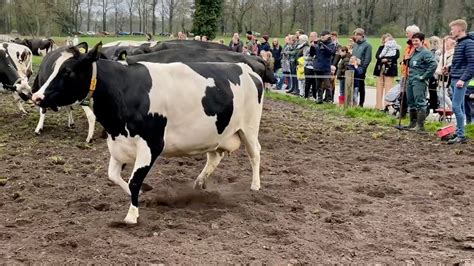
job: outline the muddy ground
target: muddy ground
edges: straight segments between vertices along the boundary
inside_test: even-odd
[[[431,136],[421,136],[374,125],[364,125],[345,118],[336,118],[286,103],[266,100],[260,135],[262,149],[262,191],[250,192],[251,169],[244,148],[223,160],[213,175],[206,192],[192,191],[193,181],[205,164],[205,156],[186,158],[159,159],[145,181],[155,189],[142,194],[139,225],[131,227],[120,224],[128,209],[130,199],[107,179],[108,153],[104,139],[98,138],[100,127],[96,129],[96,141],[91,145],[85,144],[87,123],[83,112],[76,109],[76,127],[69,130],[65,113],[49,113],[42,136],[35,136],[33,132],[38,114],[32,113],[26,117],[19,115],[8,94],[0,94],[0,180],[8,180],[0,185],[0,264],[41,262],[132,263],[171,263],[204,264],[220,262],[282,264],[371,262],[402,263],[459,263],[474,258],[474,144],[447,146]]]

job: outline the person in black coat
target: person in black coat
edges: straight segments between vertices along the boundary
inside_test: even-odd
[[[376,64],[374,70],[374,76],[378,77],[376,84],[376,103],[375,107],[380,110],[383,110],[385,106],[384,101],[385,94],[392,88],[393,82],[395,77],[398,76],[398,72],[397,61],[400,55],[400,47],[389,33],[382,36],[382,45],[378,49],[376,53]]]

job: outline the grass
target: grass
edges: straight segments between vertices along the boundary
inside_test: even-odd
[[[312,110],[323,111],[327,114],[337,117],[345,117],[353,119],[356,121],[365,123],[371,125],[376,125],[388,127],[394,126],[398,124],[398,119],[393,116],[371,108],[363,108],[357,107],[345,109],[334,104],[317,104],[313,101],[298,97],[272,92],[266,92],[264,96],[270,99],[283,101],[298,105]],[[426,121],[425,126],[426,131],[434,134],[439,129],[447,125],[447,124],[436,121]],[[471,139],[474,139],[474,124],[466,125],[466,136]],[[402,124],[408,124],[408,120],[402,120]]]

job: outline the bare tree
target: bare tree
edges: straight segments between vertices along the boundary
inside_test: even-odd
[[[180,1],[181,0],[166,0],[168,7],[168,14],[169,32],[172,33],[173,27],[173,21],[175,13],[175,11]]]
[[[135,5],[134,6],[135,0],[127,0],[127,4],[129,13],[129,32],[131,33],[133,30],[133,13]]]
[[[91,12],[93,5],[93,0],[86,0],[87,12],[87,31],[90,31],[91,21]]]
[[[111,0],[101,0],[100,7],[101,5],[102,21],[102,29],[103,31],[107,31],[107,12],[109,11],[110,7]]]

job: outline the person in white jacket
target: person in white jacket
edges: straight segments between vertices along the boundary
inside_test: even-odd
[[[443,69],[450,69],[452,62],[456,41],[452,36],[447,36],[443,39],[445,40],[445,44],[444,61],[441,57],[438,63],[437,68],[435,72],[435,76],[438,81],[437,93],[439,101],[440,108],[452,110],[452,104],[451,100],[449,96],[450,92],[449,91],[450,86],[449,85],[449,71],[443,74]],[[444,89],[443,86],[443,77],[444,79]]]

